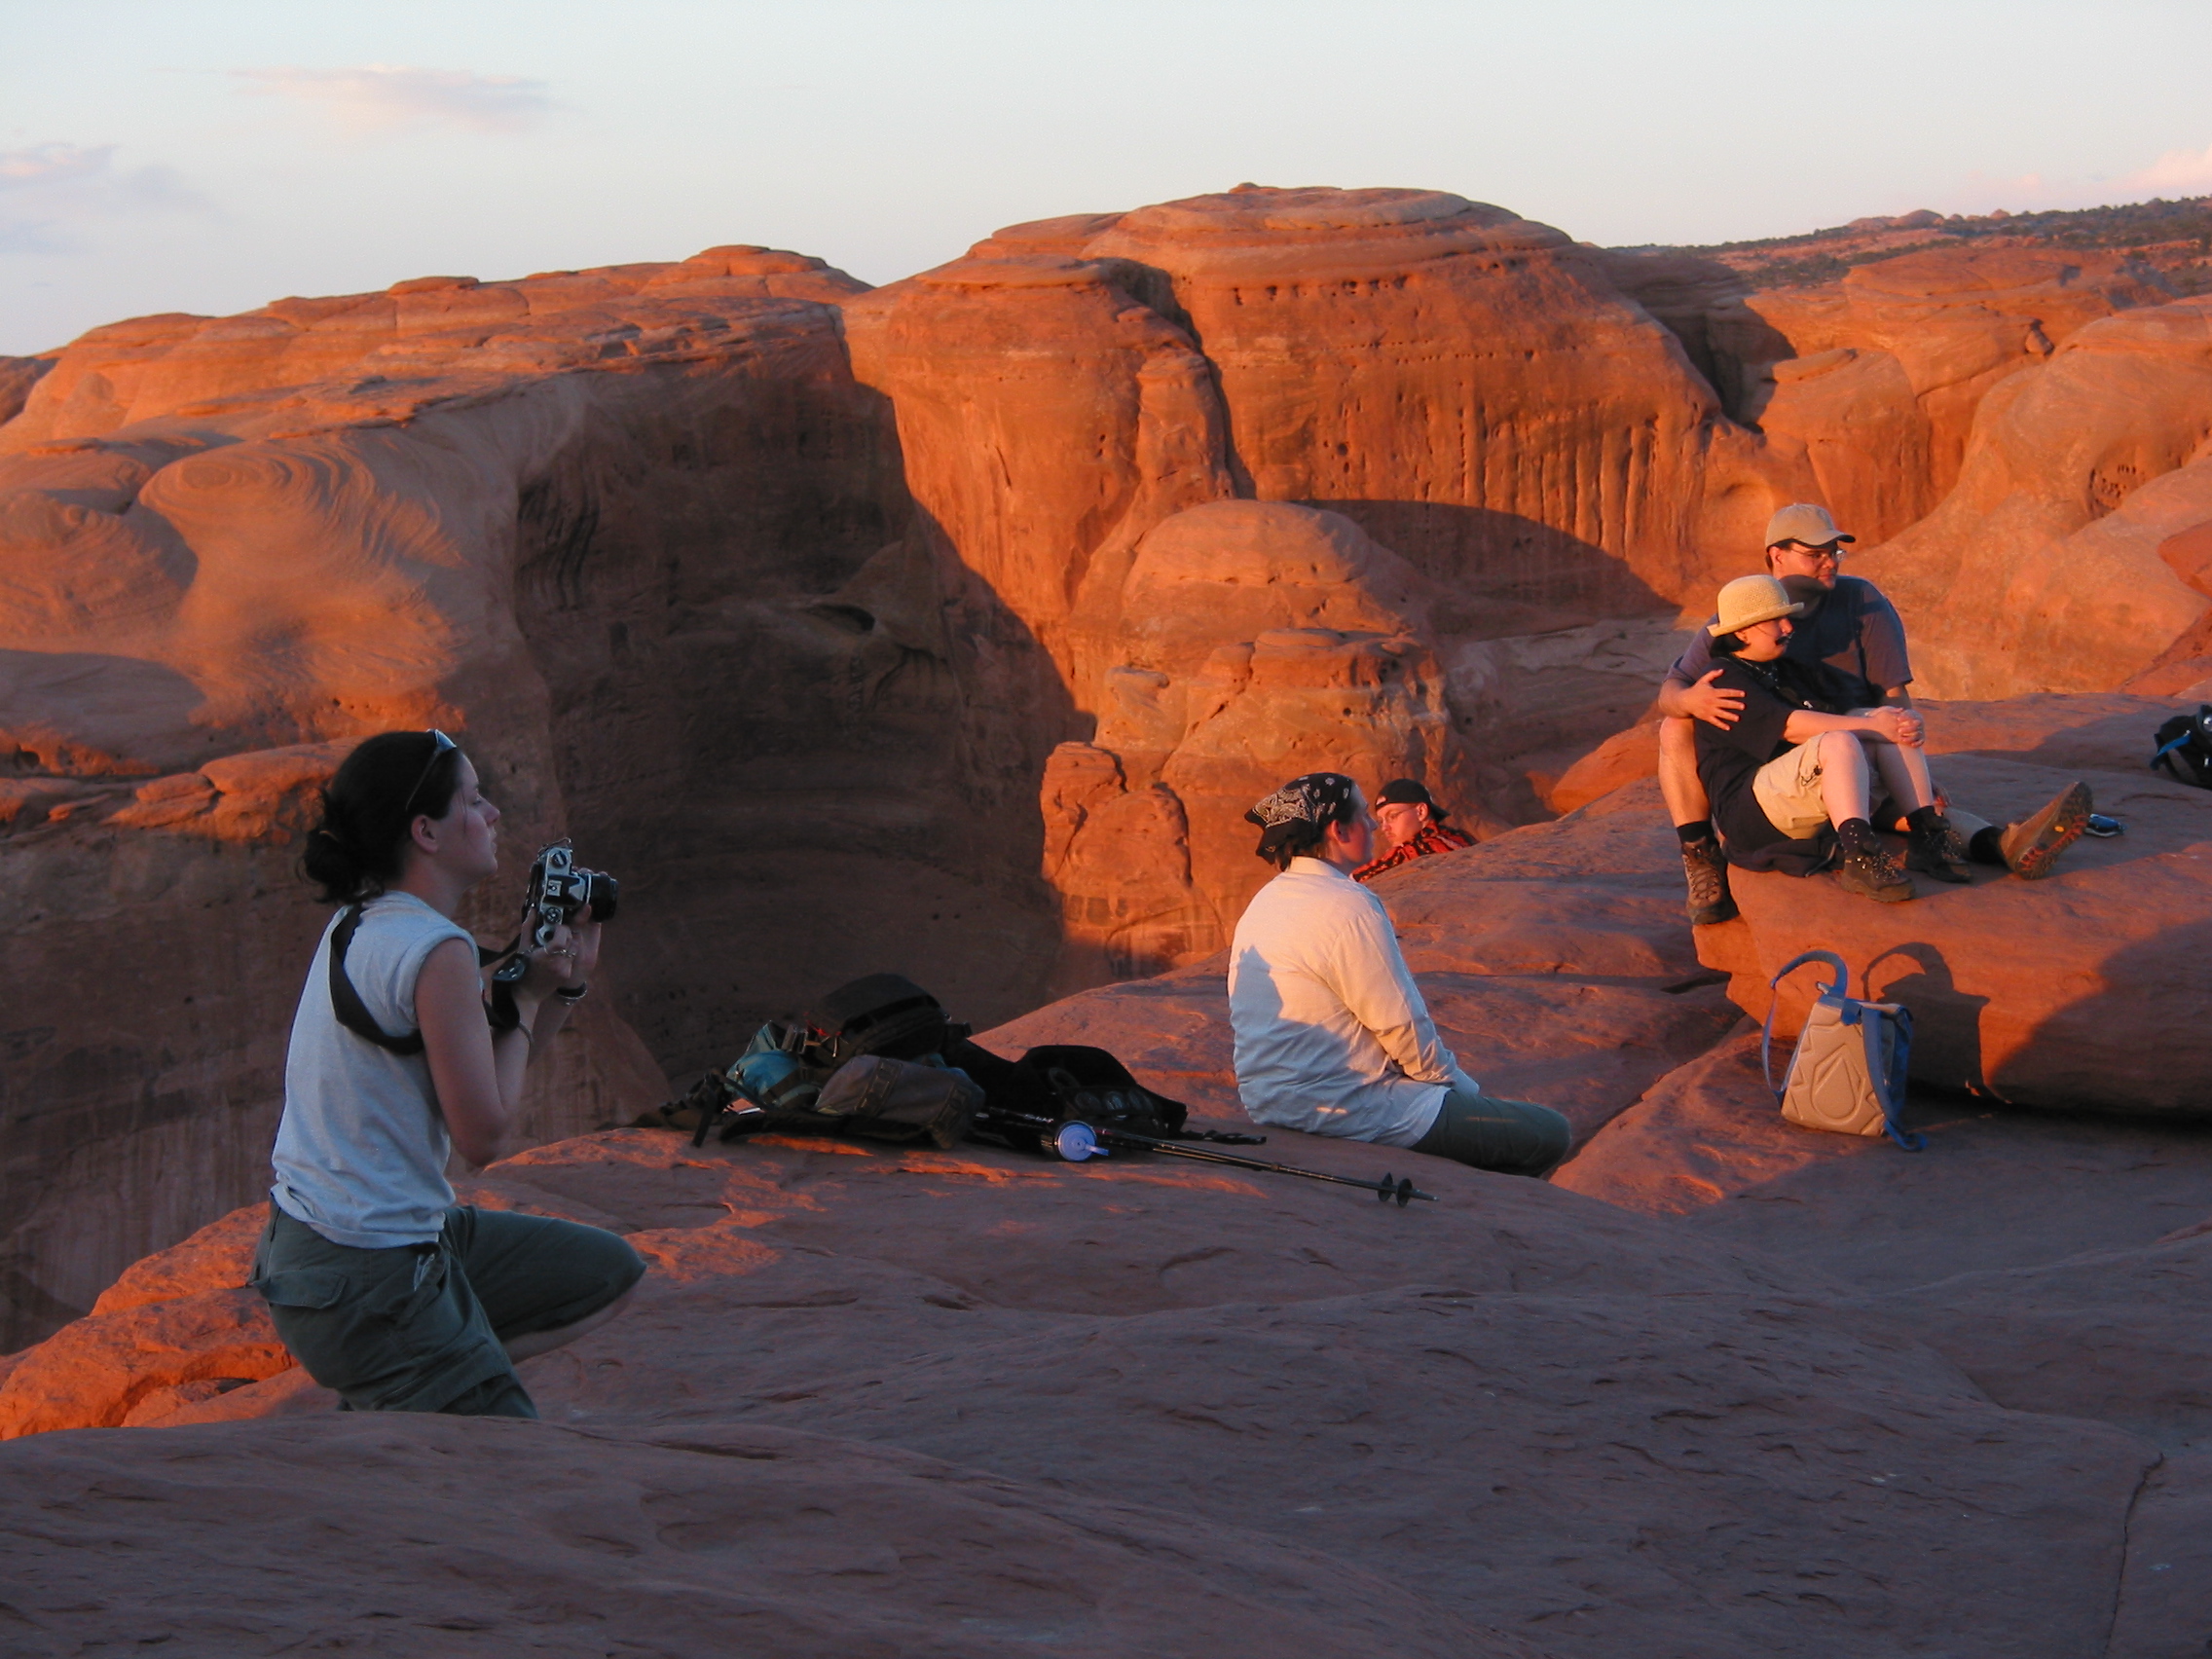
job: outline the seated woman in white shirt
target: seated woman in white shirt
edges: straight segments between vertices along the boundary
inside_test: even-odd
[[[1239,920],[1232,946],[1229,984],[1237,1085],[1246,1112],[1257,1123],[1413,1149],[1502,1173],[1543,1176],[1568,1150],[1571,1129],[1563,1115],[1540,1105],[1487,1096],[1440,1043],[1381,899],[1350,878],[1372,854],[1375,824],[1357,785],[1341,774],[1315,773],[1293,779],[1245,815],[1264,831],[1257,851],[1281,872],[1257,894]]]

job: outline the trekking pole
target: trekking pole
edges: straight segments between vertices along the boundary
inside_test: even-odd
[[[1414,1198],[1435,1202],[1435,1197],[1416,1189],[1410,1178],[1394,1179],[1387,1173],[1377,1183],[1221,1152],[1187,1142],[1166,1140],[1114,1128],[1101,1129],[1079,1120],[1062,1124],[1044,1137],[1051,1148],[1065,1161],[1080,1162],[1117,1149],[1150,1151],[1261,1172],[1279,1173],[1375,1192],[1380,1201],[1395,1200],[1402,1209]]]

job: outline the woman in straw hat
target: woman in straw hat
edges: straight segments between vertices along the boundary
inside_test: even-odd
[[[1701,723],[1696,732],[1698,765],[1730,864],[1801,875],[1833,866],[1844,889],[1888,903],[1915,897],[1908,869],[1952,883],[1970,880],[1967,858],[2003,865],[2031,879],[2047,872],[2054,858],[2083,830],[2092,804],[2086,787],[2077,782],[2034,817],[2001,831],[1964,812],[1946,815],[1930,779],[1921,718],[1908,707],[1843,707],[1821,666],[1785,659],[1786,645],[1801,608],[1773,575],[1751,575],[1725,584],[1710,633],[1714,656],[1725,662],[1715,685],[1744,693],[1743,716],[1726,731]],[[1874,805],[1885,796],[1906,823],[1908,851],[1902,865],[1883,847],[1872,827]]]

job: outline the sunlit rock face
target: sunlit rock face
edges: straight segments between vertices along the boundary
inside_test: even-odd
[[[291,869],[316,784],[362,733],[438,723],[463,738],[507,812],[508,881],[465,919],[503,940],[522,855],[561,831],[627,883],[605,991],[532,1107],[535,1134],[567,1133],[651,1105],[666,1076],[725,1059],[754,1024],[858,972],[901,969],[986,1024],[1084,985],[1202,962],[1263,878],[1243,808],[1296,771],[1417,776],[1486,835],[1590,798],[1642,769],[1647,738],[1624,736],[1718,581],[1751,567],[1775,504],[1827,498],[1906,612],[1925,691],[2184,690],[2212,673],[2205,312],[2121,261],[1954,246],[1863,266],[1825,287],[1758,290],[1710,260],[1600,251],[1501,209],[1434,191],[1239,190],[1004,229],[946,266],[872,292],[816,258],[756,247],[502,282],[429,276],[374,295],[286,299],[238,318],[139,317],[0,369],[0,881],[11,903],[0,1346],[78,1313],[126,1262],[253,1195],[276,1108],[283,1035],[319,915]]]

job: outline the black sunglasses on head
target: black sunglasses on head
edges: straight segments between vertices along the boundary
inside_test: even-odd
[[[403,803],[403,817],[411,819],[416,798],[443,755],[457,749],[459,745],[440,729],[431,728],[427,734],[434,740],[431,756]]]

